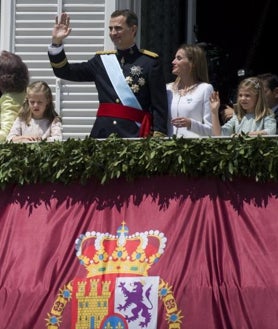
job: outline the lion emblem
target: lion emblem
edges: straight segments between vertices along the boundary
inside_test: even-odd
[[[147,327],[151,319],[151,314],[150,309],[152,311],[153,305],[150,299],[150,294],[152,287],[151,285],[144,293],[144,286],[141,281],[136,281],[132,283],[134,287],[131,291],[127,289],[124,282],[120,282],[119,287],[125,298],[125,302],[122,306],[121,304],[116,308],[120,311],[126,311],[128,308],[132,315],[132,316],[122,313],[127,321],[130,322],[138,320],[140,315],[144,320],[140,322],[141,328]],[[147,307],[144,302],[144,299],[146,299],[150,305],[150,307]]]

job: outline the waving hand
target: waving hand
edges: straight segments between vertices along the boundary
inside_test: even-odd
[[[70,16],[66,13],[62,13],[59,18],[57,15],[56,19],[52,32],[52,43],[57,44],[62,44],[63,39],[67,37],[70,33],[72,29],[70,27]]]

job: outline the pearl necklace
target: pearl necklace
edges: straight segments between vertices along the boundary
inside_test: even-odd
[[[185,96],[188,92],[193,90],[193,89],[197,87],[198,83],[196,83],[188,87],[182,89],[178,89],[178,92],[180,96]]]

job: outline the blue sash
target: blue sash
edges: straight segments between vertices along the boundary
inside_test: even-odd
[[[106,55],[108,54],[102,54],[101,57],[103,63],[112,84],[115,90],[123,105],[135,108],[141,110],[143,109],[129,86],[126,81],[119,63],[116,57],[116,55],[112,54]]]

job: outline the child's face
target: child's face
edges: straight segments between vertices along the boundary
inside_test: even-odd
[[[32,113],[32,117],[35,119],[40,119],[44,117],[44,113],[46,109],[47,104],[47,100],[44,93],[35,93],[29,95],[28,100],[29,106]]]
[[[247,113],[254,113],[258,97],[258,96],[249,89],[247,88],[241,88],[238,93],[238,102]]]

